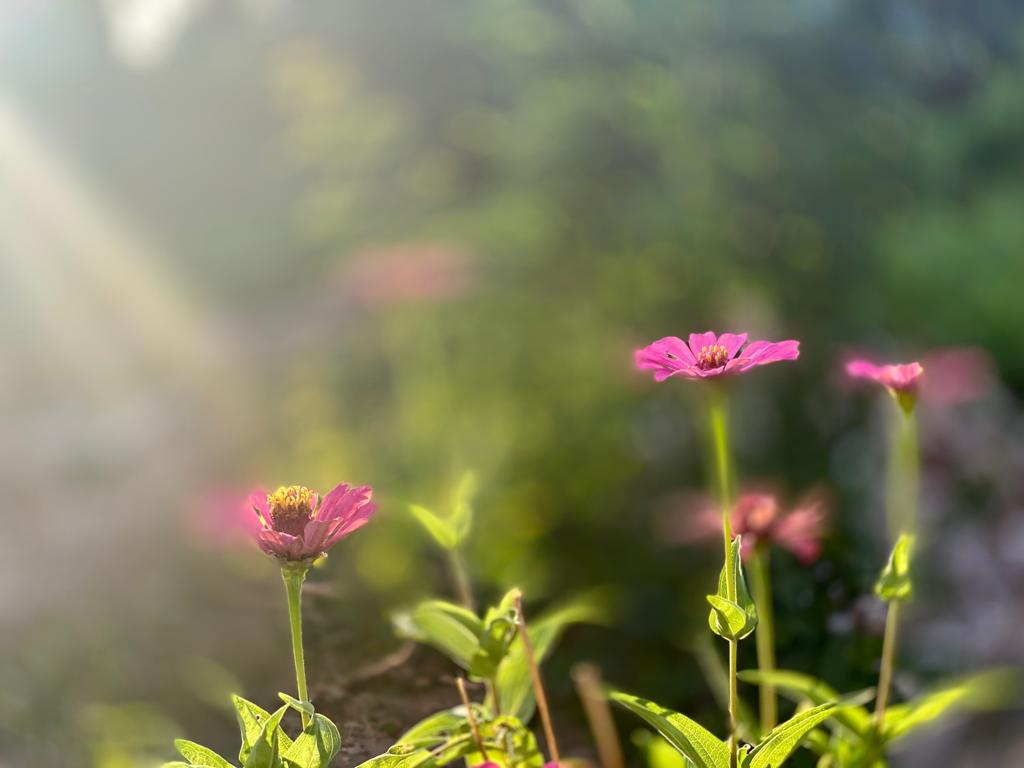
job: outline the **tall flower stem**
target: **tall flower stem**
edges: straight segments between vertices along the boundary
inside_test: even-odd
[[[308,565],[304,563],[289,563],[282,566],[282,576],[286,590],[291,631],[293,656],[299,701],[309,702],[305,670],[302,631],[301,600],[302,586],[308,570]],[[309,724],[310,716],[303,711],[302,716],[302,725],[304,730]]]
[[[749,561],[750,567],[751,586],[759,620],[755,634],[758,668],[763,673],[771,673],[775,668],[774,620],[772,599],[769,551],[761,546],[756,546]],[[774,685],[765,683],[760,686],[760,720],[762,733],[767,734],[777,724],[777,697]]]
[[[894,668],[898,621],[899,602],[895,600],[889,602],[884,634],[882,655],[876,700],[875,717],[876,728],[881,729],[890,693],[892,676]]]
[[[712,387],[709,408],[710,428],[719,489],[719,498],[722,510],[724,554],[724,562],[728,565],[732,540],[731,515],[733,504],[733,487],[732,466],[728,432],[728,409],[727,394],[723,387]],[[738,763],[737,724],[738,692],[737,687],[738,641],[729,639],[729,720],[730,742],[730,765],[734,768]],[[725,567],[727,597],[734,602],[737,598],[737,587],[732,569]]]
[[[896,536],[906,533],[914,534],[919,500],[920,464],[917,424],[913,397],[908,395],[902,398],[896,397],[899,408],[895,415],[891,430],[891,441],[887,481],[887,512],[890,528]],[[888,605],[876,701],[875,716],[876,728],[881,729],[891,690],[891,684],[895,663],[899,616],[899,601],[891,600]]]

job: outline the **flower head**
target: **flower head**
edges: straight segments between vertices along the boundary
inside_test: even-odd
[[[885,386],[904,410],[908,411],[912,409],[916,399],[920,379],[924,371],[920,363],[914,362],[903,364],[889,364],[880,366],[863,359],[856,359],[846,363],[846,372],[850,377],[858,379],[865,379],[877,382]]]
[[[635,352],[636,366],[642,370],[654,370],[655,381],[662,381],[672,376],[681,375],[690,378],[709,378],[724,375],[741,373],[753,367],[784,360],[795,360],[799,355],[799,341],[789,340],[779,342],[753,341],[746,345],[748,334],[725,333],[718,336],[712,332],[690,334],[688,344],[677,337],[665,337]]]
[[[264,552],[282,560],[295,562],[312,561],[324,554],[336,543],[368,522],[375,510],[374,504],[370,501],[372,490],[367,485],[355,488],[343,483],[337,486],[320,501],[319,494],[303,486],[280,487],[272,493],[258,491],[251,493],[250,502],[260,526],[256,541]]]
[[[741,495],[731,513],[732,534],[742,536],[742,556],[747,559],[758,546],[773,546],[789,550],[804,566],[813,562],[821,556],[823,538],[826,530],[826,517],[822,499],[809,497],[790,510],[783,510],[776,496],[762,492],[746,492]],[[719,505],[706,497],[686,497],[668,507],[668,519],[663,520],[663,532],[666,537],[682,543],[718,536],[721,532],[721,511]]]

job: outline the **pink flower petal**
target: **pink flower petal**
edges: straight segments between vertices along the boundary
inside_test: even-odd
[[[298,555],[301,551],[302,542],[299,538],[286,533],[272,530],[263,530],[256,539],[261,550],[270,555],[284,559],[301,559]]]
[[[368,486],[353,487],[346,483],[341,483],[326,495],[316,516],[316,520],[327,521],[338,519],[346,519],[352,515],[361,507],[368,503],[372,494],[372,489]]]
[[[723,333],[717,338],[717,343],[725,347],[729,359],[734,358],[740,349],[746,342],[749,335],[745,333],[741,334]]]
[[[897,392],[907,392],[916,388],[918,380],[923,372],[923,367],[917,362],[879,366],[861,358],[847,363],[846,368],[847,374],[852,377],[875,381]]]
[[[250,493],[249,500],[253,515],[257,520],[262,528],[270,528],[270,518],[269,509],[267,503],[267,492],[263,489],[256,489]]]
[[[696,360],[688,346],[679,337],[664,337],[635,352],[635,362],[638,369],[655,371],[655,380],[660,382],[678,373],[691,376],[696,375]]]
[[[799,340],[786,340],[779,342],[755,341],[750,343],[737,359],[745,361],[740,369],[745,371],[751,367],[786,360],[796,360],[799,356]]]
[[[717,343],[717,338],[715,333],[710,331],[702,333],[693,333],[689,335],[689,347],[695,359],[700,354],[702,347],[711,347]]]

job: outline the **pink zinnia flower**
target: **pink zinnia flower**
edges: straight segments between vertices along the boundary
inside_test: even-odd
[[[856,359],[846,363],[846,373],[853,378],[875,381],[885,386],[903,409],[909,413],[915,405],[920,379],[925,369],[918,363],[877,365],[862,359]]]
[[[790,510],[783,512],[777,498],[772,494],[760,492],[748,492],[741,495],[731,513],[732,534],[742,536],[742,555],[746,560],[757,546],[776,546],[788,550],[805,566],[820,558],[826,527],[826,519],[823,500],[812,495]],[[682,543],[721,535],[722,518],[720,506],[705,497],[691,498],[687,501],[684,496],[682,503],[673,503],[669,520],[663,521],[664,536]]]
[[[253,492],[249,500],[261,527],[256,542],[265,553],[287,561],[311,561],[326,553],[333,545],[368,522],[376,507],[370,500],[372,491],[368,485],[354,488],[343,482],[337,486],[320,502],[319,494],[303,486],[282,487],[270,494],[260,491]]]
[[[635,352],[636,365],[640,370],[654,370],[655,380],[659,382],[677,374],[692,378],[707,378],[743,372],[755,366],[786,360],[795,360],[799,355],[799,341],[789,340],[779,342],[753,341],[744,348],[748,335],[725,333],[719,336],[712,332],[690,334],[688,344],[677,337],[665,337]]]

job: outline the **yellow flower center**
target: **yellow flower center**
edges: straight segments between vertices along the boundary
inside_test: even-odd
[[[314,492],[303,486],[283,486],[266,496],[273,529],[294,535],[301,534],[312,517],[315,496]]]
[[[720,367],[724,365],[728,362],[729,358],[728,350],[721,344],[716,344],[712,345],[703,345],[697,356],[697,365],[702,370],[707,370]]]

